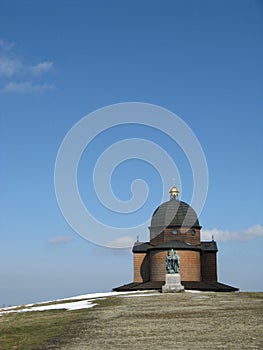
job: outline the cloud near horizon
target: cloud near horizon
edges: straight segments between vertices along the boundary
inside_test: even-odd
[[[54,237],[48,240],[49,243],[52,244],[64,244],[68,243],[74,239],[70,236],[61,235],[61,236]]]
[[[221,242],[228,241],[232,240],[233,241],[251,240],[259,237],[263,237],[263,227],[260,225],[255,225],[246,229],[238,231],[221,230],[217,228],[214,228],[210,230],[205,230],[201,231],[201,241],[211,241],[213,236],[215,241],[219,241]],[[135,241],[133,237],[129,236],[122,236],[124,237],[119,237],[106,243],[106,247],[119,248],[123,248],[132,247]]]
[[[221,229],[214,228],[210,230],[205,230],[201,231],[201,239],[204,240],[211,240],[213,235],[215,241],[221,241],[221,242],[225,241],[234,240],[238,241],[243,240],[249,240],[260,237],[263,237],[263,227],[260,225],[255,225],[243,230],[239,231],[219,230]]]
[[[118,248],[125,248],[132,247],[134,243],[134,238],[130,236],[122,236],[124,237],[119,237],[108,242],[106,244],[107,247]]]

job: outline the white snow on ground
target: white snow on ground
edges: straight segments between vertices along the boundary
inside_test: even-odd
[[[132,292],[111,292],[99,293],[87,294],[68,298],[53,300],[55,301],[48,301],[40,303],[32,304],[28,304],[23,308],[16,306],[8,307],[0,309],[0,316],[7,313],[19,312],[40,311],[53,310],[57,309],[76,310],[90,308],[97,304],[93,302],[99,299],[104,299],[109,296],[121,296],[133,294],[145,295],[141,293],[147,293],[147,291],[144,292],[140,291],[136,291]],[[71,300],[67,303],[60,303],[69,300]],[[48,304],[48,305],[40,305],[43,304]]]
[[[15,306],[7,307],[0,309],[0,316],[7,313],[22,312],[39,311],[43,311],[60,309],[71,310],[75,310],[91,308],[96,305],[95,301],[98,299],[104,299],[109,296],[133,297],[138,296],[157,296],[161,294],[154,291],[134,291],[132,292],[113,292],[93,293],[76,296],[68,298],[59,299],[55,300],[32,304],[28,304],[23,307],[19,306]],[[195,293],[201,293],[200,291],[190,290],[185,290],[186,292]],[[69,302],[65,303],[68,299]],[[48,304],[49,305],[43,305],[41,304]]]
[[[134,291],[132,292],[106,292],[87,294],[81,295],[63,299],[59,299],[55,300],[56,302],[60,301],[71,300],[88,299],[92,299],[101,298],[109,296],[117,296],[127,294],[142,293],[146,293],[149,291]]]
[[[56,304],[52,304],[44,306],[34,306],[36,307],[25,308],[18,311],[20,312],[39,311],[53,310],[57,309],[76,310],[81,309],[90,308],[96,305],[96,303],[92,303],[88,301],[84,300],[84,301],[73,302]]]

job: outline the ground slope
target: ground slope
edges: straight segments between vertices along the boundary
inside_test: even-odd
[[[244,293],[182,293],[178,294],[161,294],[149,297],[121,297],[121,303],[113,307],[101,309],[99,308],[92,310],[91,321],[86,323],[83,333],[83,337],[77,341],[72,341],[71,345],[63,347],[64,350],[111,349],[202,349],[263,349],[262,335],[263,331],[263,303],[262,294]]]
[[[43,324],[42,331],[46,333],[50,330],[49,339],[45,339],[45,345],[38,345],[36,341],[34,346],[23,347],[20,343],[17,347],[1,348],[2,349],[40,350],[53,349],[74,350],[103,349],[107,350],[130,349],[183,349],[263,349],[262,335],[263,331],[263,293],[191,293],[185,292],[173,294],[140,294],[113,296],[97,301],[97,305],[90,309],[71,311],[64,311],[60,310],[40,312],[31,312],[29,317],[35,318],[35,325],[40,321],[36,319],[45,317],[48,323]],[[14,315],[3,315],[0,325],[0,332],[5,330],[4,326]],[[59,321],[60,328],[52,328],[52,322]],[[10,321],[9,330],[12,334],[12,326]],[[25,317],[21,314],[15,317]],[[41,324],[38,328],[41,332]]]

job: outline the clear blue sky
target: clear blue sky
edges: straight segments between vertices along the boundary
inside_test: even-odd
[[[121,102],[137,101],[159,105],[175,113],[188,124],[200,142],[207,160],[209,175],[208,197],[199,220],[207,236],[214,233],[219,247],[218,261],[220,281],[239,287],[243,290],[263,290],[262,256],[263,230],[262,209],[263,93],[263,3],[255,0],[117,1],[102,1],[2,0],[0,4],[0,91],[1,141],[1,210],[0,305],[15,304],[45,300],[96,291],[108,291],[113,287],[132,281],[132,255],[129,249],[117,251],[97,246],[80,237],[68,224],[61,213],[56,198],[54,186],[54,166],[59,146],[69,129],[87,114],[102,107]],[[150,139],[170,153],[177,165],[183,186],[182,200],[190,201],[192,186],[191,169],[182,152],[156,131],[134,125],[130,128],[122,127],[101,134],[87,149],[80,164],[79,186],[85,202],[94,216],[115,226],[117,218],[99,206],[95,196],[85,197],[85,192],[93,186],[90,171],[100,153],[113,142],[131,137]],[[149,197],[142,216],[125,216],[127,227],[135,220],[148,220],[159,202],[162,191],[160,175],[149,165],[139,161],[130,161],[117,168],[112,179],[112,189],[120,200],[129,200],[131,180],[142,176],[149,185]]]

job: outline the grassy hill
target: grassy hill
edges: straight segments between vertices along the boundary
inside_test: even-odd
[[[186,293],[167,294],[151,293],[111,296],[94,301],[97,305],[92,308],[68,311],[62,309],[42,311],[5,313],[0,318],[0,350],[6,350],[18,349],[23,350],[57,349],[70,350],[104,349],[108,350],[125,349],[227,349],[263,349],[263,293]],[[60,305],[70,301],[59,301]]]

